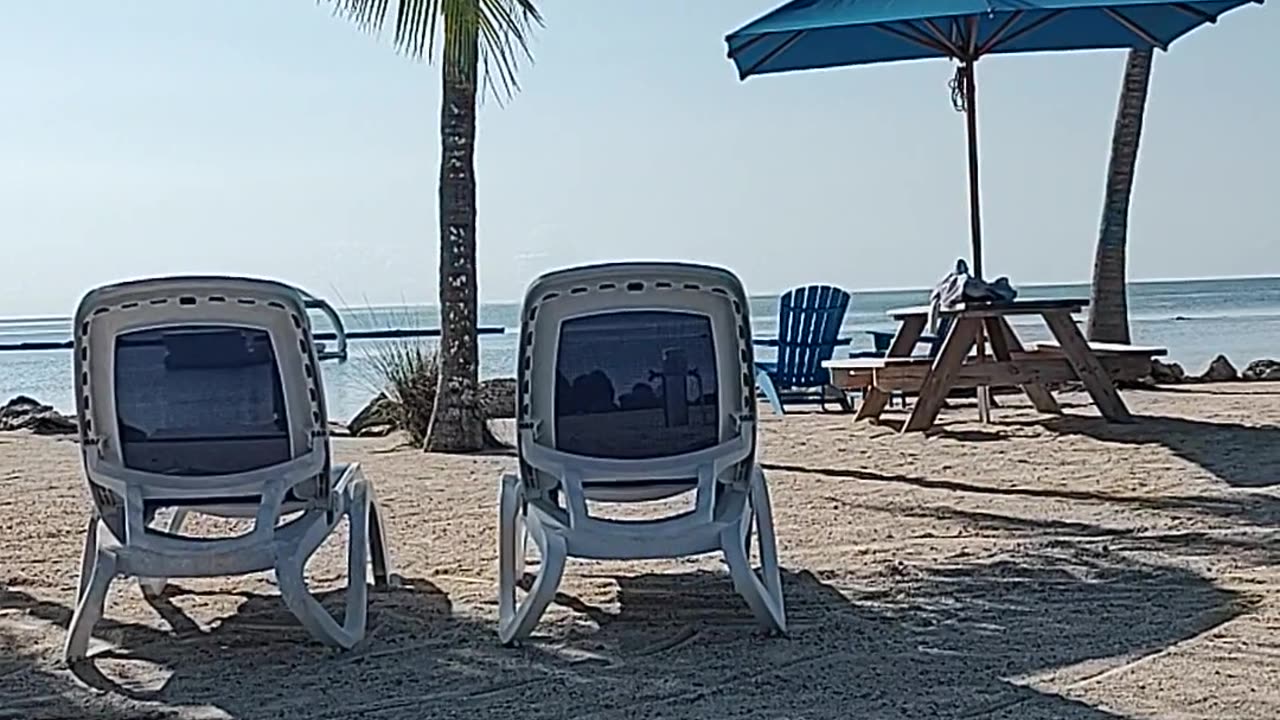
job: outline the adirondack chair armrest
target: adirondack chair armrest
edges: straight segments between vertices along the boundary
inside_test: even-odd
[[[866,330],[865,333],[872,336],[875,344],[878,349],[883,345],[886,350],[896,334],[896,331],[874,330]],[[940,340],[941,336],[928,333],[922,333],[916,342],[934,343]]]
[[[780,347],[781,343],[777,338],[765,338],[763,339],[753,339],[753,344],[766,347]],[[839,346],[845,346],[852,343],[852,338],[839,338],[830,343],[815,343],[810,345],[815,346],[828,345]],[[789,346],[801,345],[803,344],[788,343]]]
[[[882,338],[890,340],[896,335],[896,331],[876,330],[866,330],[865,333],[871,335],[875,338]],[[923,333],[918,337],[920,342],[938,339],[939,336],[928,333]]]

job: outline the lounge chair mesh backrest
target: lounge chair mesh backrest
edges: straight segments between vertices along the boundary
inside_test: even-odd
[[[821,363],[832,358],[850,299],[849,293],[840,288],[827,285],[812,285],[791,290],[781,296],[779,304],[777,361],[772,379],[778,387],[815,387],[829,382],[829,374]]]
[[[146,485],[143,495],[147,507],[190,503],[205,486],[237,493],[229,497],[205,496],[204,502],[255,502],[251,487],[227,483],[227,478],[311,457],[321,471],[289,488],[289,500],[323,503],[328,489],[329,454],[324,397],[308,319],[301,296],[286,284],[247,279],[181,277],[130,282],[104,287],[86,296],[76,315],[75,368],[80,433],[95,505],[114,531],[120,533],[125,499],[105,482],[97,482],[91,467],[97,465]]]
[[[754,418],[754,379],[749,312],[744,291],[735,276],[717,268],[676,263],[619,263],[578,268],[545,275],[530,288],[523,309],[520,348],[519,416],[522,429],[533,429],[534,442],[572,455],[621,461],[638,461],[683,455],[714,447],[737,437],[743,420]],[[524,467],[526,478],[534,479],[533,468]],[[554,483],[553,477],[532,481]]]

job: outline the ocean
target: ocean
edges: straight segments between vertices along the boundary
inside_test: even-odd
[[[1133,342],[1169,348],[1170,358],[1193,373],[1201,371],[1216,354],[1225,354],[1240,370],[1253,359],[1280,358],[1280,278],[1254,278],[1130,283],[1129,298]],[[70,351],[0,352],[0,403],[17,394],[26,394],[68,413],[75,409],[70,385],[72,360]],[[372,360],[381,341],[352,341],[347,362],[326,361],[322,366],[331,419],[348,420],[379,390]],[[871,341],[865,330],[892,330],[896,326],[884,313],[890,308],[927,303],[928,289],[854,293],[843,327],[853,341],[852,349],[870,349]],[[518,303],[485,303],[480,309],[480,325],[506,327],[506,334],[480,336],[480,371],[482,378],[514,376],[519,312]],[[429,306],[338,308],[347,331],[439,326],[438,309]],[[69,318],[0,318],[0,345],[28,342],[65,340],[72,337]],[[755,337],[771,337],[776,331],[777,295],[752,297],[751,308]],[[1043,298],[1089,297],[1086,284],[1022,286],[1019,296]],[[1015,318],[1014,326],[1025,341],[1048,339],[1048,332],[1037,318]],[[322,315],[313,316],[317,330],[329,329]]]

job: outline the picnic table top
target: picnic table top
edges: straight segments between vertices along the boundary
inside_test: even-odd
[[[939,313],[943,315],[966,315],[984,317],[1026,314],[1038,314],[1049,311],[1065,311],[1078,312],[1090,303],[1086,298],[1065,298],[1063,299],[1017,299],[1009,302],[991,303],[966,303],[957,306],[940,308]],[[889,309],[886,314],[900,320],[908,317],[929,315],[930,305],[922,305]]]

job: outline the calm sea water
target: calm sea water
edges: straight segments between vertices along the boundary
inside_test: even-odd
[[[1221,352],[1240,368],[1256,358],[1280,358],[1280,278],[1131,283],[1130,290],[1130,316],[1134,343],[1167,346],[1171,359],[1199,373],[1213,356]],[[21,392],[66,411],[72,411],[71,354],[67,351],[0,352],[0,403]],[[351,342],[348,362],[324,362],[323,369],[331,417],[348,420],[376,392],[378,384],[372,361],[380,342]],[[870,349],[871,343],[865,329],[893,330],[894,324],[884,313],[889,308],[926,303],[928,290],[855,293],[844,323],[846,334],[854,338],[853,349]],[[481,324],[508,328],[506,335],[481,336],[481,374],[484,378],[514,375],[519,307],[515,303],[489,303],[480,308]],[[439,326],[438,310],[427,305],[386,308],[352,308],[340,311],[347,330]],[[67,318],[0,319],[0,344],[70,339],[70,324]],[[751,299],[752,324],[757,337],[771,337],[776,331],[777,296],[762,296]],[[1022,287],[1021,297],[1089,297],[1086,284]],[[1037,318],[1015,318],[1015,325],[1024,341],[1048,339],[1048,332]],[[315,315],[316,329],[328,329],[323,317]]]

